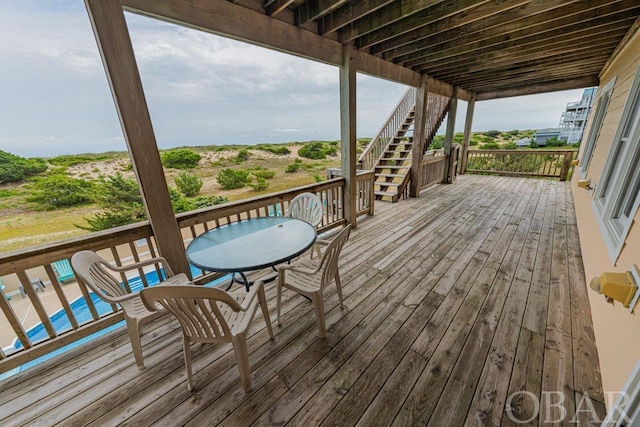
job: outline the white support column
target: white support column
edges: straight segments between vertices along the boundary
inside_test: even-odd
[[[411,168],[410,172],[411,176],[409,191],[409,197],[418,197],[421,178],[421,169],[420,165],[424,151],[425,137],[424,133],[427,104],[427,76],[423,73],[416,95],[415,113],[414,124]]]
[[[448,157],[451,153],[452,146],[455,129],[455,125],[457,109],[457,104],[458,100],[457,95],[458,88],[454,86],[452,95],[449,101],[449,107],[447,116],[447,120],[446,133],[444,143],[444,152]],[[445,182],[449,182],[447,178],[450,175],[449,166],[447,166],[445,174]],[[451,163],[449,161],[448,165]]]
[[[85,0],[87,9],[110,86],[133,166],[148,215],[160,253],[167,259],[174,272],[183,272],[190,275],[189,265],[186,259],[184,245],[171,204],[170,198],[137,65],[120,0]]]
[[[460,170],[460,174],[464,174],[466,170],[468,155],[468,151],[474,111],[476,95],[477,94],[473,93],[469,101],[468,100],[463,140],[463,144],[461,149]]]
[[[341,163],[342,175],[345,179],[344,200],[344,216],[348,223],[355,227],[356,225],[356,202],[357,192],[355,177],[356,179],[356,74],[355,51],[352,42],[343,46],[343,63],[340,69],[340,102],[341,124]]]

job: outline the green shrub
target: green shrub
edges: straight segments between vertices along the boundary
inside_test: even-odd
[[[322,182],[323,180],[323,178],[318,174],[314,174],[313,176],[316,183]]]
[[[489,137],[494,138],[498,137],[501,133],[500,131],[496,130],[489,130],[485,132],[484,131],[484,135],[488,136]]]
[[[36,179],[31,186],[31,195],[27,197],[27,201],[36,203],[47,209],[52,209],[79,205],[88,203],[92,201],[92,192],[93,186],[91,182],[82,179],[74,178],[61,174],[54,174],[42,178]]]
[[[256,178],[261,179],[259,178],[266,179],[270,179],[274,177],[275,175],[275,171],[273,171],[265,169],[261,169],[259,170],[255,170],[251,172]]]
[[[183,169],[191,169],[195,167],[201,159],[200,155],[190,150],[184,149],[175,150],[169,151],[162,153],[161,158],[163,166],[168,168]]]
[[[558,147],[567,146],[566,142],[568,142],[564,139],[559,139],[559,138],[555,136],[547,139],[545,143],[546,147]]]
[[[298,158],[295,158],[294,162],[297,164],[302,164],[302,159]]]
[[[40,159],[28,159],[0,150],[0,183],[5,182],[13,182],[22,180],[28,177],[36,175],[47,170],[47,166],[44,160]]]
[[[178,189],[184,196],[189,197],[196,195],[200,190],[204,182],[196,175],[191,173],[185,172],[181,172],[175,179],[175,183]]]
[[[500,147],[500,145],[498,143],[494,142],[490,142],[488,143],[482,144],[480,147],[480,149],[499,149]]]
[[[326,151],[323,143],[319,142],[312,142],[304,145],[298,150],[298,155],[306,158],[313,159],[326,159]]]
[[[510,134],[514,136],[518,135],[519,131],[520,130],[512,130],[508,132]]]
[[[225,190],[241,188],[251,181],[251,178],[248,171],[244,170],[235,170],[226,168],[220,171],[216,178],[217,181]]]
[[[235,160],[237,164],[238,163],[239,163],[249,160],[250,156],[248,150],[246,149],[241,149],[238,153]]]
[[[291,152],[288,147],[284,146],[277,146],[265,144],[260,144],[256,146],[256,148],[257,149],[264,151],[270,152],[277,155],[287,155],[291,153]]]
[[[503,149],[517,149],[518,147],[516,143],[512,141],[510,141],[502,146]]]
[[[95,161],[108,160],[114,158],[114,155],[100,154],[79,154],[77,155],[64,155],[51,158],[48,161],[50,164],[63,167],[67,167],[90,163]]]
[[[193,207],[191,210],[212,206],[221,204],[229,201],[227,197],[221,196],[200,196],[194,199],[189,199]]]
[[[480,143],[477,140],[473,139],[471,139],[469,143],[470,146],[476,146]]]
[[[262,177],[258,177],[256,183],[254,184],[247,184],[255,191],[261,191],[265,190],[269,187],[269,183],[263,178]]]
[[[286,166],[285,172],[288,173],[292,173],[298,171],[300,167],[300,163],[294,163]]]
[[[532,148],[536,149],[540,147],[539,146],[535,140],[536,139],[532,139],[530,143],[529,142],[529,147]]]

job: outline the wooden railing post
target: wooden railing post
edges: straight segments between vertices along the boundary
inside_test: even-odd
[[[461,157],[459,160],[459,164],[460,174],[464,174],[466,172],[466,168],[468,156],[468,151],[470,140],[473,117],[474,113],[476,93],[473,93],[470,100],[468,102],[467,108],[465,125],[463,138],[463,142],[461,152]]]
[[[574,152],[565,152],[562,166],[559,179],[561,181],[566,181],[568,176],[568,173],[571,167],[571,163],[573,159]]]

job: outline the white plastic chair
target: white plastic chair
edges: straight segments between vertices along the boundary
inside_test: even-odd
[[[341,309],[344,308],[338,267],[339,255],[350,234],[351,227],[349,224],[330,241],[317,241],[321,244],[328,245],[318,262],[311,259],[301,259],[289,265],[282,265],[278,267],[277,296],[277,314],[278,324],[280,324],[281,306],[281,296],[283,287],[290,289],[310,299],[314,305],[320,337],[326,337],[323,296],[323,290],[333,281],[335,281]]]
[[[161,286],[143,289],[141,293],[142,301],[149,310],[153,310],[159,305],[174,315],[182,326],[184,358],[187,375],[187,387],[189,391],[193,390],[190,342],[208,343],[231,342],[237,359],[242,384],[245,392],[251,391],[251,384],[247,345],[247,333],[259,303],[261,307],[269,334],[273,340],[273,335],[262,281],[256,281],[248,293],[242,293],[237,298],[221,289],[196,286]]]
[[[92,251],[85,250],[74,254],[71,259],[71,264],[77,277],[85,284],[101,299],[110,304],[117,304],[122,308],[138,369],[144,369],[144,363],[140,337],[142,333],[142,326],[166,312],[150,311],[143,304],[138,291],[130,293],[114,276],[118,276],[123,273],[150,265],[161,264],[167,278],[158,285],[182,285],[193,284],[186,275],[182,273],[174,275],[166,260],[161,257],[151,259],[120,267],[114,266]]]
[[[305,221],[315,227],[321,224],[323,215],[323,207],[321,199],[316,194],[308,193],[302,193],[294,197],[289,204],[289,216],[295,218]],[[318,245],[313,245],[319,257],[322,255]],[[313,250],[311,253],[311,257],[313,257]]]

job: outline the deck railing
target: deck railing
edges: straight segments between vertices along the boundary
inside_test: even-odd
[[[52,266],[54,262],[69,258],[78,251],[87,249],[97,251],[103,256],[118,265],[126,265],[142,259],[157,256],[157,248],[151,227],[147,221],[90,234],[86,236],[12,252],[0,256],[0,276],[7,285],[19,283],[24,289],[27,298],[42,325],[44,335],[36,340],[29,338],[27,331],[5,294],[0,295],[0,308],[5,318],[0,317],[0,327],[12,329],[22,348],[8,350],[8,343],[1,342],[5,349],[0,349],[0,374],[101,330],[122,320],[124,316],[116,306],[109,313],[99,314],[85,285],[80,282],[74,281],[63,284],[59,283]],[[296,195],[305,192],[312,192],[320,197],[325,207],[322,222],[317,229],[319,233],[346,223],[343,213],[344,178],[335,178],[327,181],[267,195],[180,214],[176,217],[186,245],[199,234],[218,226],[248,218],[275,215],[286,215],[289,203]],[[356,179],[358,197],[356,201],[357,215],[373,214],[373,173],[361,173]],[[30,283],[37,277],[49,280],[57,298],[47,297],[46,304]],[[84,296],[90,318],[78,318],[71,307],[68,295]],[[55,311],[67,317],[70,325],[64,330],[57,330],[50,318]],[[140,271],[136,277],[122,277],[123,284],[128,287],[134,282],[147,286],[146,272]],[[193,279],[201,283],[221,276],[202,272]]]
[[[416,88],[413,87],[408,89],[400,101],[378,133],[367,146],[357,161],[362,165],[362,169],[367,170],[372,169],[377,163],[379,158],[381,157],[390,141],[395,137],[400,127],[414,107],[416,99]]]
[[[544,177],[557,178],[561,181],[566,181],[571,167],[571,163],[577,152],[576,150],[536,150],[469,150],[465,172],[472,173],[481,173],[514,176]]]

